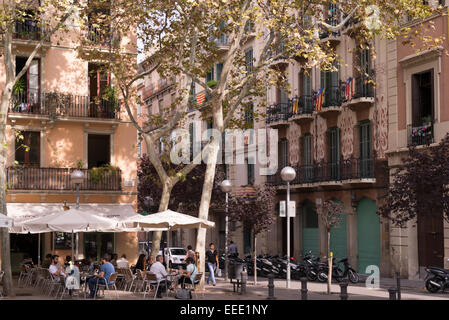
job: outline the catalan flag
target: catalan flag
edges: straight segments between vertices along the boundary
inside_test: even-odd
[[[203,92],[202,92],[198,94],[197,93],[196,99],[197,105],[201,104],[205,101],[206,93],[204,90]]]
[[[347,79],[346,84],[345,97],[346,101],[347,101],[351,100],[354,95],[354,92],[355,80],[351,77]]]
[[[294,114],[297,114],[298,112],[298,99],[294,98],[296,99],[293,99],[292,104],[292,110]]]
[[[324,98],[325,88],[321,88],[317,93],[316,100],[316,111],[321,111],[324,102]]]

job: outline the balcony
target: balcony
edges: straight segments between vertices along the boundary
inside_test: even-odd
[[[267,107],[266,114],[266,124],[273,128],[278,128],[286,126],[288,126],[288,120],[291,112],[291,108],[292,108],[291,102],[286,102],[288,103],[278,103]]]
[[[424,122],[422,126],[417,126],[407,125],[407,135],[408,139],[407,144],[410,148],[410,146],[429,145],[434,142],[434,121],[433,120],[426,122]]]
[[[331,31],[327,29],[323,30],[319,33],[320,43],[328,43],[331,45],[330,46],[334,47],[340,43],[341,41],[341,34],[338,30],[338,32]],[[328,17],[325,22],[329,25],[334,26],[338,26],[339,22],[338,18],[334,17]]]
[[[7,168],[7,190],[14,190],[74,190],[74,186],[71,181],[71,172],[76,169],[70,168],[36,168],[17,166]],[[121,190],[121,169],[110,169],[94,173],[92,169],[81,169],[85,176],[85,180],[80,186],[80,190],[117,191]]]
[[[283,43],[281,42],[278,48],[276,48],[270,51],[269,56],[269,57],[272,61],[269,63],[269,67],[280,70],[284,70],[288,65],[289,64],[288,57],[285,52]]]
[[[300,124],[312,121],[314,117],[313,118],[313,113],[315,110],[315,100],[314,96],[310,95],[303,95],[298,98],[298,105],[297,110],[292,101],[292,111],[289,116],[289,121],[294,121]]]
[[[338,85],[332,85],[325,88],[324,97],[324,101],[321,110],[316,110],[320,115],[324,117],[329,117],[338,114],[342,111],[342,93],[345,91],[342,91],[342,87]]]
[[[297,174],[295,178],[290,184],[296,188],[308,188],[332,186],[341,186],[345,184],[372,184],[376,182],[374,171],[374,159],[370,158],[366,159],[359,159],[351,158],[346,160],[342,160],[334,163],[315,163],[310,165],[294,166]],[[286,185],[280,177],[280,169],[275,175],[267,176],[267,184],[278,186]]]
[[[94,27],[94,26],[89,24],[87,30],[86,36],[86,40],[87,44],[93,46],[108,47],[112,45],[117,46],[120,44],[121,38],[119,34],[114,34],[109,26]]]
[[[9,115],[16,117],[29,116],[27,115],[49,117],[53,118],[58,117],[74,117],[85,118],[108,119],[120,120],[120,105],[118,101],[109,101],[103,98],[92,97],[88,96],[81,96],[51,92],[43,93],[29,92],[22,94],[17,94],[13,95],[11,104],[9,110]]]
[[[23,21],[16,21],[15,28],[13,35],[13,40],[18,41],[26,42],[33,41],[40,41],[44,38],[48,43],[50,40],[48,37],[48,30],[46,27],[42,26],[40,22],[32,19],[26,19]]]
[[[228,35],[226,34],[222,34],[219,38],[214,40],[217,50],[220,53],[224,53],[228,51],[230,47]]]
[[[355,90],[354,94],[350,100],[345,100],[344,104],[354,111],[357,110],[373,106],[375,101],[375,90],[373,84],[369,81],[374,78],[374,71],[372,71],[373,77],[359,76],[355,78]],[[343,87],[343,92],[346,92],[346,83]]]

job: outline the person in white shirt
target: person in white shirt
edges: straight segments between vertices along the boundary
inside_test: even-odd
[[[55,277],[58,277],[62,274],[64,277],[64,279],[67,275],[64,271],[62,267],[59,263],[59,257],[58,255],[54,255],[52,258],[52,263],[49,268],[50,273]]]
[[[126,255],[124,254],[122,254],[121,258],[116,262],[117,264],[117,268],[124,269],[130,268],[129,267],[129,262],[126,258]]]
[[[157,279],[160,283],[157,295],[158,298],[162,298],[162,292],[166,292],[164,291],[171,285],[171,281],[165,280],[168,274],[163,264],[163,259],[162,255],[158,255],[156,258],[156,262],[151,265],[150,272],[154,274],[155,274]]]

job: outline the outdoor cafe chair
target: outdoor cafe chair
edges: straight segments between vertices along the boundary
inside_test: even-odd
[[[203,274],[202,272],[198,272],[196,276],[195,275],[194,283],[185,283],[185,279],[187,278],[184,278],[183,283],[183,287],[187,289],[191,289],[196,297],[197,299],[197,289]],[[204,298],[204,290],[202,293],[202,298]]]
[[[100,289],[103,293],[103,296],[105,296],[105,290],[110,291],[114,288],[116,299],[118,299],[118,294],[116,284],[118,272],[115,272],[111,274],[109,279],[107,282],[106,280],[104,284],[99,284],[98,281],[100,279],[97,279],[96,289],[95,294],[95,298],[99,297],[98,296],[98,291],[100,291]]]
[[[31,275],[30,267],[27,265],[22,264],[20,267],[21,272],[20,272],[18,280],[18,287],[21,287],[21,283],[23,287],[25,285],[26,285]]]
[[[139,269],[137,269],[135,278],[131,286],[130,291],[131,291],[133,284],[134,286],[134,294],[138,288],[140,293],[145,287],[146,277],[146,273]]]
[[[151,292],[151,290],[154,290],[155,293],[153,299],[156,299],[157,293],[161,282],[166,280],[158,280],[156,275],[153,273],[149,273],[149,271],[146,275],[147,284],[145,288],[144,295],[144,300],[147,292]]]

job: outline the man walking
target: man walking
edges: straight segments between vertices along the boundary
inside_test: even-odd
[[[209,276],[207,280],[208,285],[211,280],[214,287],[216,284],[214,273],[216,268],[219,268],[219,263],[217,253],[215,249],[214,243],[210,243],[209,248],[206,253],[206,261],[208,266],[209,272]]]

